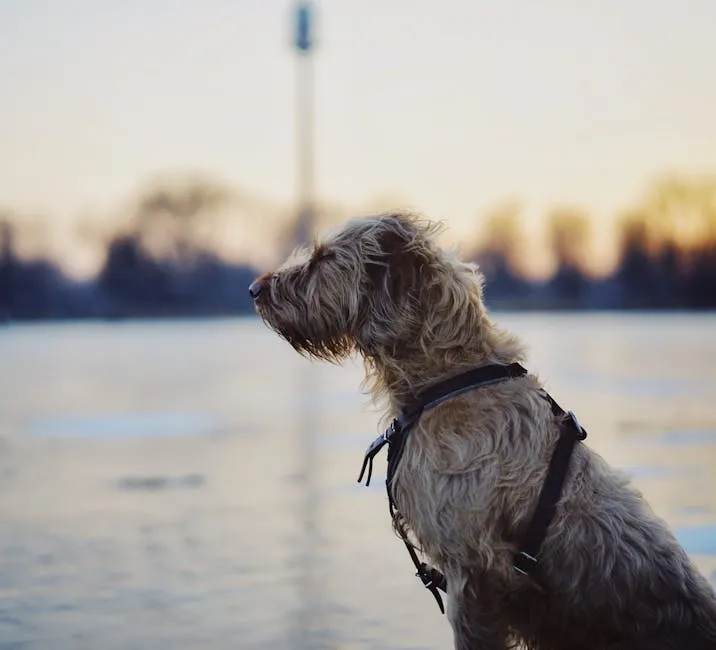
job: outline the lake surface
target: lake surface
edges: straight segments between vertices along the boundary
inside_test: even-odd
[[[365,447],[379,432],[378,415],[358,387],[363,373],[358,361],[338,367],[305,361],[254,318],[236,320],[12,326],[0,327],[0,648],[29,650],[204,649],[451,648],[450,627],[416,577],[405,549],[391,531],[383,488],[384,458],[378,459],[373,485],[368,490],[355,482]],[[526,340],[531,350],[528,368],[538,372],[560,405],[574,410],[590,434],[587,444],[631,474],[656,511],[669,522],[701,570],[716,583],[716,315],[589,315],[499,314],[495,317]]]

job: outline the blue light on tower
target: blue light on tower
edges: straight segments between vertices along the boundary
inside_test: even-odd
[[[295,33],[295,45],[299,52],[304,53],[309,52],[312,46],[311,33],[311,25],[312,17],[310,4],[302,3],[297,6],[296,14]]]

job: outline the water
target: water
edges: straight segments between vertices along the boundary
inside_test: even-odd
[[[0,329],[0,649],[61,650],[285,648],[451,648],[450,628],[416,578],[405,550],[390,529],[380,470],[370,490],[355,483],[364,448],[378,433],[378,416],[358,387],[363,371],[356,361],[339,368],[305,361],[255,319],[217,321],[10,326]],[[590,434],[588,443],[614,464],[630,472],[657,512],[671,524],[699,567],[716,582],[716,315],[545,315],[523,314],[498,318],[524,337],[531,347],[529,368],[537,370],[562,406],[574,409]]]

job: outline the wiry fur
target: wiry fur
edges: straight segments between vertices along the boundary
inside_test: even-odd
[[[410,433],[393,485],[396,502],[410,530],[430,560],[446,574],[449,594],[448,612],[458,649],[502,650],[517,644],[540,650],[716,650],[716,598],[710,585],[697,571],[664,523],[657,518],[627,480],[584,444],[576,446],[565,488],[539,558],[538,581],[519,576],[511,567],[512,558],[532,514],[558,433],[558,425],[533,375],[461,394],[424,415]],[[434,242],[436,226],[413,214],[394,213],[354,220],[309,252],[263,278],[263,290],[255,303],[262,318],[301,353],[337,363],[355,350],[364,357],[370,387],[375,398],[387,398],[386,416],[394,417],[419,389],[478,364],[523,361],[523,345],[490,321],[482,301],[482,279],[477,269],[438,249]]]

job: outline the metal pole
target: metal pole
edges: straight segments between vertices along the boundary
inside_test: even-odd
[[[297,5],[296,18],[296,37],[295,44],[298,55],[296,82],[296,126],[297,164],[298,223],[297,240],[298,245],[305,245],[310,242],[315,225],[315,186],[314,169],[315,165],[314,144],[314,113],[313,36],[312,30],[313,10],[312,2],[304,2]]]

